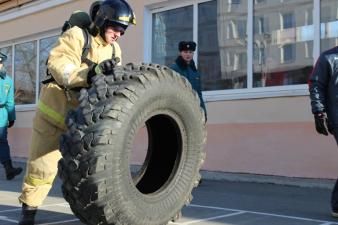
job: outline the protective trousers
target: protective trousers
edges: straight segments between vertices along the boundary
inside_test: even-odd
[[[21,197],[19,197],[19,201],[28,205],[36,207],[41,205],[48,194],[51,188],[56,175],[58,162],[61,157],[61,154],[59,150],[60,135],[66,131],[55,126],[42,117],[42,113],[38,110],[34,119],[32,139],[29,151],[29,155],[26,169],[26,173],[23,184]]]
[[[0,160],[1,164],[5,164],[4,163],[11,160],[10,155],[10,150],[7,138],[7,127],[0,127]]]

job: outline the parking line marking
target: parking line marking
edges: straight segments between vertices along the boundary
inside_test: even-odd
[[[71,222],[79,221],[79,219],[71,219],[73,220],[67,220],[54,222],[39,224],[36,225],[51,225],[64,223]]]
[[[293,216],[279,215],[281,214],[266,213],[253,211],[249,211],[237,209],[226,208],[209,206],[199,205],[192,204],[188,206],[190,207],[203,208],[215,209],[220,210],[232,211],[245,212],[260,215],[264,215],[268,216],[284,218],[291,219],[307,221],[313,222],[324,223],[324,224],[327,223],[330,225],[334,225],[332,224],[338,225],[338,222],[329,221],[319,220],[307,218]]]
[[[291,219],[307,221],[311,222],[315,222],[322,223],[319,225],[338,225],[338,222],[320,220],[301,217],[283,215],[270,213],[266,213],[254,211],[250,211],[237,209],[220,207],[201,205],[192,204],[187,207],[204,208],[217,210],[228,211],[233,211],[234,213],[227,214],[213,217],[206,218],[198,220],[190,221],[183,223],[172,223],[170,224],[185,225],[212,220],[234,216],[246,213],[250,213],[253,214],[270,216],[275,217]],[[62,224],[60,223],[79,221],[79,219],[74,219],[70,220],[60,221],[50,223],[38,224],[41,225],[47,225]],[[54,204],[44,205],[38,208],[45,208],[53,206],[59,206],[64,207],[68,206],[68,205],[68,202],[60,203]],[[18,223],[18,221],[9,219],[5,216],[0,216],[0,221],[5,221],[14,223]],[[22,207],[14,209],[0,211],[0,213],[9,212],[20,211]]]
[[[229,214],[228,214],[217,216],[207,218],[196,220],[191,221],[182,223],[176,223],[174,224],[181,225],[185,225],[201,222],[213,220],[222,218],[234,216],[239,215],[247,212],[242,211],[241,212],[237,212]]]
[[[50,207],[53,206],[68,206],[68,203],[58,203],[56,204],[51,204],[39,206],[39,209],[44,208]],[[19,207],[14,209],[4,210],[0,211],[0,213],[10,212],[21,211],[21,209],[23,208]]]
[[[0,221],[5,221],[15,223],[17,224],[19,222],[17,220],[13,220],[8,218],[9,217],[4,216],[0,216]]]

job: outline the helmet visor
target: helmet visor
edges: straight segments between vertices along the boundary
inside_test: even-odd
[[[108,21],[106,24],[106,28],[110,27],[116,32],[120,32],[121,36],[124,35],[125,31],[127,28],[127,26],[126,25],[122,25],[114,21]]]

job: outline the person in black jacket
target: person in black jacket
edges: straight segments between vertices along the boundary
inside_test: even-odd
[[[310,76],[309,81],[309,89],[311,101],[312,112],[314,116],[315,125],[316,131],[320,134],[328,136],[330,133],[334,136],[338,146],[338,46],[322,53],[318,59],[313,71]],[[332,216],[338,217],[338,180],[337,180],[331,195],[331,204]]]
[[[175,61],[176,62],[169,67],[174,70],[183,76],[188,79],[192,86],[192,87],[197,93],[200,99],[200,105],[203,110],[204,110],[205,120],[207,120],[207,113],[204,101],[202,96],[201,81],[201,76],[199,72],[197,71],[195,63],[193,59],[194,53],[196,49],[196,43],[191,41],[181,41],[178,46],[179,51],[179,55]]]

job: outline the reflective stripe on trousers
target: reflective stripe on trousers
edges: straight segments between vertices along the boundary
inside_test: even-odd
[[[32,139],[30,144],[29,155],[27,163],[26,173],[22,189],[22,193],[18,200],[31,206],[38,206],[42,205],[50,190],[54,179],[57,174],[57,166],[61,156],[59,148],[60,137],[64,131],[46,120],[45,115],[41,110],[37,110],[34,120]]]
[[[64,117],[59,113],[54,110],[45,104],[40,100],[38,104],[38,109],[43,113],[54,120],[56,122],[62,125],[65,125],[65,117]]]

